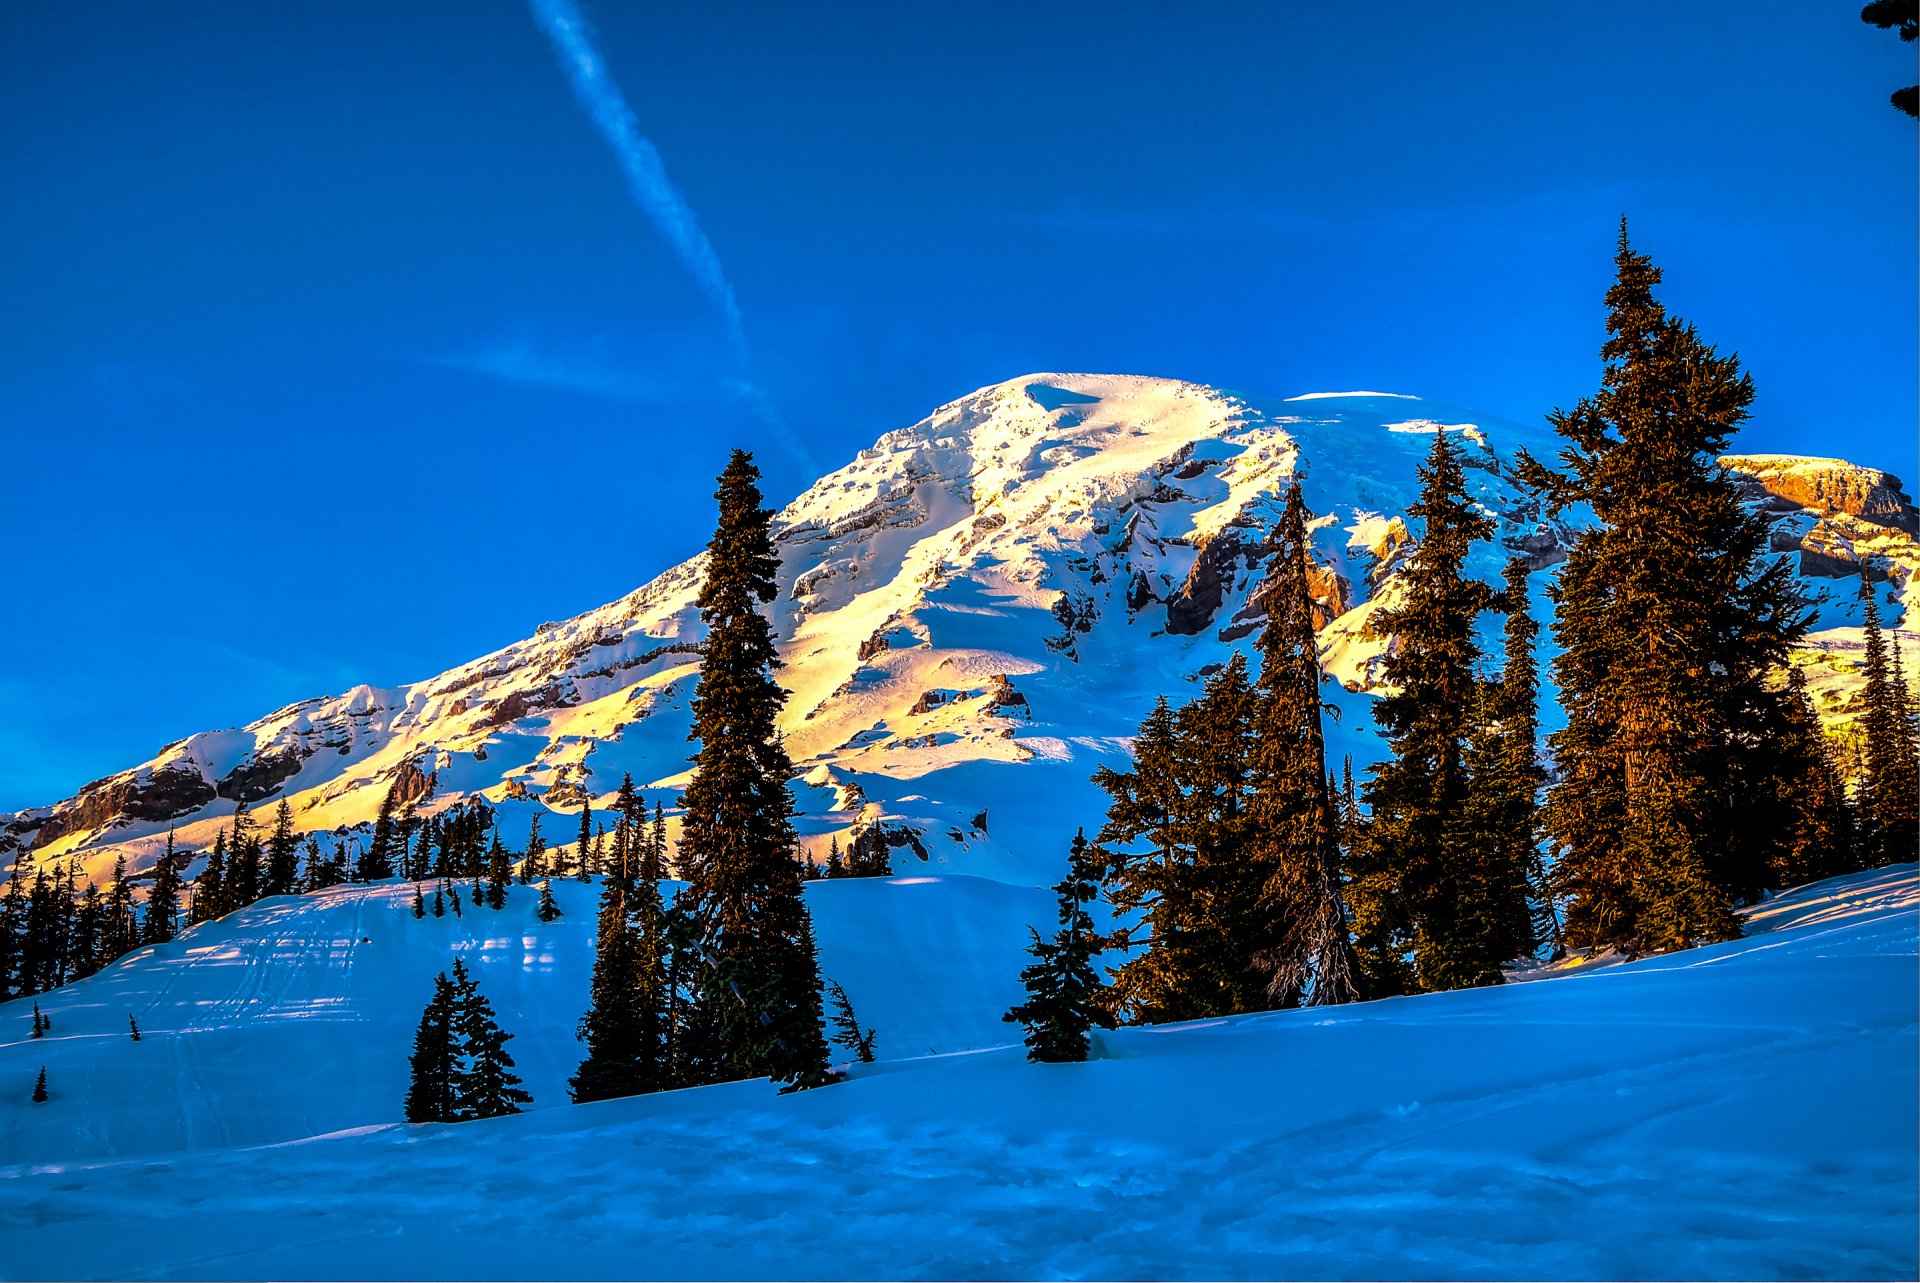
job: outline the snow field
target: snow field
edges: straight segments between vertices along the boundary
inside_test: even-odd
[[[1012,1047],[856,1067],[852,1082],[790,1097],[744,1082],[453,1126],[382,1125],[280,1145],[179,1151],[123,1160],[28,1160],[0,1171],[0,1270],[17,1277],[769,1277],[1912,1278],[1920,1265],[1916,1144],[1919,877],[1911,865],[1805,887],[1754,910],[1748,939],[1634,963],[1579,967],[1539,983],[1101,1034],[1089,1064],[1033,1067]],[[980,965],[998,947],[962,927],[974,912],[1008,914],[991,882],[834,883],[814,898],[828,974],[839,970],[865,1020],[882,1025],[882,1056],[906,1052],[907,1030],[983,1029],[993,983]],[[208,968],[157,968],[136,958],[101,977],[166,995]],[[267,1031],[299,986],[265,983],[273,1000],[201,1023]],[[352,952],[346,988],[362,1004],[399,953]],[[479,980],[498,1004],[507,972],[539,975],[540,962],[486,961]],[[57,1037],[89,1026],[89,980],[55,1016]],[[121,1049],[81,1045],[68,1062],[146,1051],[120,1036]],[[28,1108],[58,1113],[60,1077],[54,1103],[0,1106],[9,1137]],[[4,1048],[0,1072],[26,1092],[17,1045]],[[347,1028],[335,1024],[301,1050],[318,1058]],[[248,1050],[257,1078],[287,1069]]]

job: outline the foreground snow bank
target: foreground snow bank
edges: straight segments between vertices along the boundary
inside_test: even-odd
[[[1027,1066],[1014,1048],[879,1064],[848,1084],[785,1098],[754,1082],[445,1127],[384,1126],[275,1146],[0,1169],[0,1271],[19,1277],[1298,1277],[1914,1277],[1916,1262],[1916,871],[1908,866],[1806,888],[1761,907],[1747,940],[1526,985],[1108,1034],[1085,1066]]]

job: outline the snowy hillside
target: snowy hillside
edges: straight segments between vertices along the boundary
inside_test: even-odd
[[[1099,1034],[1088,1064],[1030,1066],[994,1017],[1009,993],[1020,918],[1047,911],[1041,895],[974,878],[814,884],[824,964],[880,1030],[882,1059],[845,1084],[785,1097],[758,1081],[580,1106],[557,1105],[556,1083],[579,1051],[569,1029],[584,996],[584,887],[552,929],[532,922],[526,892],[503,913],[414,922],[389,888],[355,888],[259,905],[43,998],[54,1032],[31,1041],[24,1002],[0,1006],[0,1274],[36,1278],[1179,1277],[1912,1278],[1920,1266],[1916,1132],[1920,877],[1910,864],[1802,888],[1750,911],[1741,941],[1517,985]],[[449,1126],[394,1124],[411,1021],[449,951],[460,950],[501,1010],[537,1101],[525,1116]],[[34,1067],[45,1063],[52,1099],[26,1102]],[[130,1009],[147,1035],[126,1037]]]
[[[1474,568],[1489,579],[1514,551],[1532,558],[1539,593],[1567,535],[1511,479],[1516,450],[1552,456],[1552,435],[1407,396],[1355,391],[1267,401],[1167,379],[1037,374],[980,390],[879,441],[785,507],[775,524],[783,561],[775,616],[793,697],[784,717],[809,844],[879,817],[897,824],[900,863],[1028,883],[1050,880],[1075,827],[1097,822],[1104,804],[1087,779],[1101,759],[1118,754],[1157,694],[1178,695],[1252,636],[1248,601],[1282,489],[1298,475],[1317,522],[1323,653],[1344,711],[1330,747],[1364,765],[1378,754],[1365,706],[1385,641],[1367,627],[1374,608],[1393,597],[1412,544],[1404,514],[1416,491],[1415,467],[1437,430],[1461,435],[1475,497],[1499,518],[1498,539]],[[687,769],[687,707],[699,661],[698,557],[618,600],[432,679],[298,703],[240,729],[197,734],[63,802],[0,818],[0,860],[77,861],[99,879],[121,852],[135,871],[151,867],[169,822],[187,850],[203,850],[237,803],[288,799],[303,832],[366,824],[394,782],[429,811],[478,792],[495,804],[510,842],[543,810],[574,814],[585,797],[603,802],[626,772],[670,808]],[[1884,559],[1894,574],[1880,589],[1896,622],[1920,562],[1913,513],[1895,478],[1839,461],[1752,455],[1733,461],[1809,582],[1833,587],[1810,658],[1825,711],[1844,720],[1856,664],[1854,576],[1862,554]],[[556,814],[549,837],[572,832]]]

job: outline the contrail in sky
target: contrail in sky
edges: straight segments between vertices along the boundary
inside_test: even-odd
[[[736,295],[712,246],[686,200],[668,176],[656,147],[639,131],[638,123],[596,48],[587,19],[574,0],[529,0],[531,11],[548,36],[577,97],[615,153],[625,175],[629,192],[725,320],[729,340],[741,365],[751,367],[751,356]],[[808,481],[819,475],[818,467],[760,387],[745,381],[730,386],[777,434],[783,446],[805,467]]]

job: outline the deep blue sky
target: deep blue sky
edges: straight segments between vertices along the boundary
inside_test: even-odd
[[[1915,128],[1885,97],[1914,76],[1914,49],[1857,21],[1858,0],[1744,4],[1220,5],[624,4],[592,7],[607,64],[706,230],[737,292],[762,385],[823,467],[974,387],[1043,368],[1164,374],[1274,395],[1353,386],[1413,392],[1528,421],[1592,389],[1616,219],[1667,271],[1666,302],[1748,363],[1760,393],[1742,448],[1845,454],[1916,479]],[[0,808],[50,801],[191,731],[239,723],[303,696],[426,676],[629,590],[705,541],[712,479],[734,443],[757,450],[776,502],[812,479],[727,385],[742,377],[721,320],[640,211],[521,3],[14,3],[0,14],[0,413],[7,581],[0,603]]]

